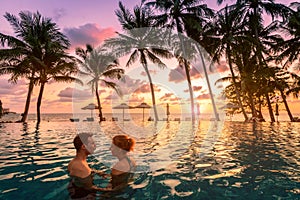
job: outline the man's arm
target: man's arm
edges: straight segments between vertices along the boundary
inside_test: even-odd
[[[93,172],[100,176],[104,178],[106,178],[110,177],[110,174],[107,174],[100,170],[94,169],[92,169],[92,173]]]

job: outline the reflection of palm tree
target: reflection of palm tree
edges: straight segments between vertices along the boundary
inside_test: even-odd
[[[100,49],[93,49],[90,45],[86,44],[86,50],[80,48],[76,48],[76,54],[81,57],[84,61],[80,61],[80,75],[87,76],[91,78],[87,84],[91,86],[93,94],[95,91],[95,97],[96,95],[100,121],[104,121],[98,88],[99,86],[99,82],[103,82],[106,86],[115,90],[120,95],[117,84],[107,79],[120,79],[123,74],[124,74],[124,70],[118,67],[118,63],[116,59],[112,55],[107,53],[104,49],[98,48]]]
[[[42,17],[39,12],[35,13],[25,12],[20,12],[19,15],[20,19],[13,15],[6,13],[5,17],[14,29],[17,37],[8,36],[10,35],[0,34],[0,37],[2,45],[7,45],[10,49],[1,49],[0,58],[4,63],[4,67],[1,68],[1,73],[8,73],[12,74],[10,80],[16,82],[21,76],[30,80],[25,108],[21,121],[25,122],[27,118],[30,102],[31,95],[33,90],[34,84],[40,83],[40,92],[38,98],[37,107],[38,123],[40,120],[40,106],[45,83],[49,81],[51,78],[57,81],[67,81],[71,80],[69,76],[71,73],[77,71],[73,64],[71,57],[66,55],[64,52],[69,46],[69,42],[65,36],[60,32],[56,24],[51,21],[51,19]]]
[[[117,56],[122,56],[130,54],[130,57],[126,65],[127,68],[134,63],[138,59],[139,59],[147,75],[149,82],[151,91],[152,101],[154,111],[154,115],[156,122],[158,119],[154,90],[154,88],[148,67],[148,60],[157,65],[161,68],[165,68],[166,66],[160,59],[159,57],[166,58],[170,58],[172,57],[171,53],[167,50],[163,49],[164,45],[164,41],[162,41],[161,36],[159,31],[148,26],[153,25],[153,20],[150,16],[150,11],[145,8],[141,7],[134,7],[134,14],[131,14],[120,2],[119,6],[121,10],[115,11],[118,17],[120,22],[125,30],[125,34],[118,33],[118,37],[110,39],[105,41],[105,46],[112,47]],[[157,48],[158,44],[159,44],[161,48]],[[147,27],[149,28],[142,28]]]

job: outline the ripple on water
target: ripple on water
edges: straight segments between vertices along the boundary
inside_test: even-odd
[[[134,199],[205,199],[236,199],[242,196],[251,199],[296,199],[299,195],[300,165],[299,161],[300,153],[300,123],[280,123],[276,124],[264,123],[226,123],[219,134],[213,131],[221,127],[208,124],[211,122],[201,122],[196,130],[188,123],[177,123],[161,124],[156,128],[153,123],[146,122],[146,129],[136,129],[132,126],[127,127],[126,131],[131,131],[137,140],[136,148],[133,155],[139,164],[134,183],[129,184],[132,191],[127,196],[132,194]],[[99,168],[109,172],[109,168],[115,161],[109,150],[112,135],[123,133],[122,125],[116,126],[111,122],[78,127],[69,122],[63,122],[55,123],[41,123],[37,130],[33,123],[26,126],[19,124],[5,124],[0,130],[3,137],[0,142],[0,199],[16,199],[25,198],[44,199],[68,199],[66,188],[68,182],[67,165],[74,153],[72,141],[77,131],[93,131],[97,149],[94,155],[88,159],[92,167]],[[100,179],[96,182],[105,185]],[[38,191],[35,195],[30,191]],[[210,133],[208,127],[212,127]]]

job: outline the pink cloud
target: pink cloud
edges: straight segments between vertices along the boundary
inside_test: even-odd
[[[216,70],[221,73],[229,70],[229,69],[227,65],[226,61],[222,60],[221,62],[220,60],[220,63],[216,65]]]
[[[144,84],[134,90],[133,93],[137,94],[144,93],[149,93],[151,92],[150,85],[148,84]],[[161,91],[160,87],[159,89],[156,85],[152,86],[154,87],[154,92],[158,92],[157,93]]]
[[[122,79],[119,81],[117,83],[121,89],[123,95],[125,95],[130,94],[134,92],[143,85],[147,83],[146,82],[142,80],[138,79],[134,79],[128,76],[129,75],[124,75]]]
[[[192,67],[190,71],[190,74],[191,78],[195,79],[203,77],[202,76],[203,73],[204,75],[203,68],[200,69],[195,67],[194,67]]]
[[[169,81],[172,82],[179,83],[185,81],[186,81],[186,73],[184,69],[179,66],[178,66],[174,69],[170,70],[169,77]],[[190,75],[191,79],[196,79],[201,78],[203,77],[202,73],[203,75],[202,67],[201,69],[194,67],[193,66],[190,70]]]
[[[80,47],[84,47],[86,44],[90,44],[96,47],[100,45],[104,40],[109,38],[115,35],[115,31],[114,29],[110,27],[106,28],[101,28],[98,24],[92,23],[88,23],[86,24],[78,27],[70,28],[66,28],[63,30],[70,40],[72,47],[73,48]]]
[[[4,79],[0,79],[0,94],[1,96],[8,95],[14,95],[12,96],[18,95],[22,95],[27,93],[27,90],[26,81],[22,79],[17,82],[17,84],[13,84],[8,82],[8,80],[3,78]]]
[[[111,94],[107,96],[102,99],[106,100],[118,99],[120,98],[116,95]]]
[[[185,70],[178,66],[174,69],[170,70],[169,77],[169,81],[172,82],[179,83],[186,80],[186,76],[184,71]]]
[[[133,93],[135,94],[132,94],[129,101],[130,101],[130,103],[140,104],[138,103],[143,102],[144,102],[145,98],[143,97],[138,96],[140,95]]]
[[[150,88],[149,84],[144,84],[142,85],[135,90],[134,93],[149,93],[150,92]]]
[[[80,90],[73,88],[67,87],[59,92],[58,97],[60,97],[60,100],[58,101],[67,102],[72,102],[74,100],[86,100],[92,98],[93,96],[89,90]]]

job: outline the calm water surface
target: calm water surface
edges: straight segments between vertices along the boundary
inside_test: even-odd
[[[69,199],[66,188],[69,180],[67,173],[67,164],[75,153],[72,141],[77,132],[87,131],[93,132],[97,147],[96,153],[89,157],[89,162],[93,168],[101,169],[109,173],[109,168],[116,160],[111,155],[109,148],[112,135],[124,132],[137,138],[136,148],[133,154],[138,164],[138,171],[135,175],[135,181],[121,194],[114,194],[115,199],[273,199],[300,199],[300,123],[247,123],[237,122],[213,123],[209,121],[201,121],[198,125],[193,125],[189,122],[160,122],[156,124],[149,122],[133,125],[128,122],[120,124],[108,121],[100,124],[87,122],[83,124],[57,120],[57,121],[44,121],[37,127],[32,121],[27,124],[15,123],[0,123],[0,132],[1,136],[0,145],[0,199]],[[96,178],[96,184],[104,187],[108,181]]]

